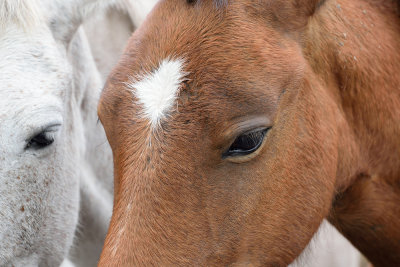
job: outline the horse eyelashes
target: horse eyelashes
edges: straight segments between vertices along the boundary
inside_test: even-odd
[[[35,136],[30,140],[28,142],[26,149],[42,149],[54,143],[54,137],[51,133],[45,132],[41,132]]]
[[[264,140],[265,136],[269,129],[267,128],[268,129],[264,129],[247,133],[241,135],[236,138],[229,148],[224,154],[223,157],[243,156],[246,155],[250,154],[256,151],[260,147]]]

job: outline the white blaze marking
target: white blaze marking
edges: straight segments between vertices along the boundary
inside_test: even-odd
[[[156,127],[172,108],[178,96],[180,85],[185,79],[186,74],[183,70],[183,60],[179,59],[172,60],[168,59],[164,59],[160,64],[157,70],[142,76],[138,79],[132,78],[128,86],[143,107],[143,116],[149,120],[152,127]]]

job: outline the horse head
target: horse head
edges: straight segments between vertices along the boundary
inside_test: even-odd
[[[382,242],[375,242],[376,232],[370,234],[370,239],[354,234],[355,230],[376,223],[369,215],[365,206],[369,201],[357,202],[362,194],[357,190],[349,195],[349,188],[368,177],[386,177],[398,173],[398,137],[381,131],[379,122],[370,115],[373,110],[393,115],[398,99],[377,92],[390,92],[393,84],[400,85],[395,73],[399,68],[395,37],[399,30],[386,22],[397,18],[388,8],[379,10],[371,3],[348,3],[336,4],[332,1],[268,1],[203,1],[164,0],[159,3],[144,23],[133,35],[119,63],[109,77],[99,105],[99,115],[104,126],[113,151],[115,167],[115,189],[114,210],[100,265],[219,265],[287,266],[300,254],[318,228],[324,217],[329,217],[374,263],[395,262],[396,253],[381,257],[370,252],[385,250],[392,237],[381,232]],[[391,53],[392,60],[373,42],[365,42],[369,33],[388,41],[386,46]],[[381,31],[368,32],[362,27],[372,18],[377,25],[390,31],[385,33]],[[375,189],[387,187],[387,181],[380,180],[376,186],[372,180],[368,180]],[[371,69],[371,54],[376,55],[380,65],[375,69]],[[390,209],[395,213],[396,194],[392,194]],[[342,215],[346,212],[364,210],[356,216]],[[388,146],[376,141],[383,138],[394,146]],[[377,149],[386,158],[375,159]],[[383,84],[383,89],[373,90],[377,84]],[[392,132],[399,132],[398,126],[391,126]],[[362,101],[372,95],[373,102]],[[385,165],[388,159],[397,164]],[[360,217],[369,222],[360,224]],[[393,227],[391,233],[400,233]]]

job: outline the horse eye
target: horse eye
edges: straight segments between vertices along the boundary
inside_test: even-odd
[[[53,134],[49,132],[43,131],[35,136],[29,140],[27,144],[26,149],[41,149],[45,148],[49,146],[54,142],[54,138]]]
[[[238,136],[228,149],[223,155],[224,158],[228,157],[243,156],[248,155],[258,150],[262,144],[265,136],[268,131],[271,128],[268,128],[256,131],[255,131]]]

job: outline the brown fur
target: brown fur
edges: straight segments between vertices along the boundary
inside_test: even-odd
[[[209,0],[192,3],[182,0],[164,0],[159,3],[147,20],[131,39],[125,53],[109,78],[99,106],[99,113],[114,152],[115,170],[115,196],[113,216],[99,266],[217,266],[285,266],[294,260],[306,246],[325,216],[376,266],[400,266],[400,22],[396,1],[384,0],[325,1],[307,0],[278,1],[266,0],[254,1],[246,0],[228,1],[228,5],[217,7]],[[126,87],[129,77],[154,69],[164,57],[185,57],[189,81],[183,84],[177,107],[162,124],[159,130],[152,132],[146,121],[139,116],[141,108]],[[240,164],[230,162],[220,156],[240,133],[242,124],[247,125],[272,127],[260,152],[254,159]]]

